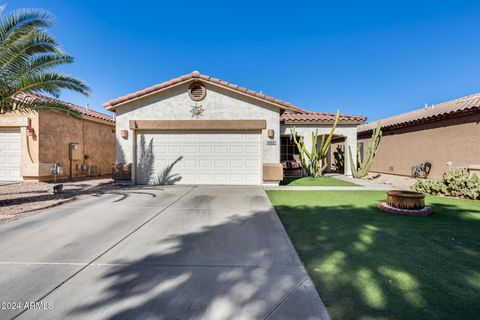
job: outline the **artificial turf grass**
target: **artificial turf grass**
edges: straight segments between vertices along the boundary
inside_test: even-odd
[[[268,191],[269,196],[292,241],[305,265],[322,299],[334,319],[477,319],[480,312],[480,201],[450,199],[437,197],[427,197],[426,202],[434,209],[431,217],[416,217],[398,216],[380,211],[376,208],[377,202],[386,200],[384,191]]]
[[[309,177],[290,177],[288,178],[284,178],[284,180],[280,182],[280,185],[293,186],[358,186],[358,185],[350,182],[337,179],[330,177],[319,177],[315,178]]]

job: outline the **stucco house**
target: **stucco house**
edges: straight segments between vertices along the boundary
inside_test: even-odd
[[[425,162],[432,163],[429,177],[440,177],[449,165],[459,168],[464,168],[473,173],[480,173],[480,92],[465,97],[414,110],[413,111],[379,120],[382,125],[383,136],[372,165],[371,172],[407,176],[411,176],[413,167]],[[360,144],[366,144],[377,122],[360,125],[358,132],[358,139]]]
[[[6,114],[0,116],[0,181],[48,181],[54,179],[51,169],[55,163],[60,165],[64,172],[56,177],[62,179],[110,174],[112,165],[115,161],[115,123],[114,118],[102,113],[68,103],[63,103],[68,107],[80,112],[82,118],[75,118],[62,114],[50,112],[14,112]],[[43,99],[52,99],[42,96],[29,94],[22,98]]]
[[[169,179],[180,184],[276,184],[283,179],[283,168],[281,160],[293,160],[293,155],[296,151],[291,138],[291,131],[294,126],[298,135],[304,136],[307,147],[311,146],[311,133],[318,129],[319,134],[329,134],[335,115],[327,113],[310,112],[278,99],[194,71],[189,74],[176,78],[110,101],[104,104],[105,109],[116,113],[117,162],[132,164],[131,178],[135,183],[146,184],[153,180]],[[365,121],[365,117],[342,115],[335,134],[344,136],[348,145],[357,146],[357,126]],[[348,166],[345,171],[348,176],[351,172]]]

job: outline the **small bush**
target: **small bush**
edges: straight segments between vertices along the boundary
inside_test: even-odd
[[[417,180],[415,184],[413,185],[412,190],[434,195],[440,195],[471,199],[480,199],[480,178],[476,175],[470,175],[465,169],[448,169],[443,175],[441,179],[437,179]]]

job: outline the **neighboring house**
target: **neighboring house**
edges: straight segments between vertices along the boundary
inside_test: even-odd
[[[408,176],[412,175],[412,167],[427,161],[432,164],[430,177],[440,177],[450,163],[453,167],[467,168],[470,172],[480,171],[480,93],[472,95],[379,120],[382,125],[383,136],[370,172],[374,172]],[[358,141],[366,148],[376,121],[359,127],[358,132]]]
[[[0,116],[0,181],[18,181],[22,180],[47,181],[54,179],[50,170],[56,162],[63,168],[63,173],[57,177],[62,179],[105,174],[110,174],[112,165],[115,161],[115,122],[113,117],[85,108],[66,103],[67,107],[77,110],[81,113],[81,118],[76,118],[53,112],[13,112]],[[25,97],[50,99],[46,97],[30,94]]]
[[[146,184],[154,180],[174,182],[186,184],[248,184],[277,183],[283,179],[283,169],[281,159],[293,160],[294,147],[291,138],[291,127],[295,127],[298,134],[304,136],[308,148],[311,148],[311,133],[317,129],[320,134],[326,134],[330,131],[334,116],[327,113],[308,112],[284,101],[195,72],[110,101],[104,104],[105,108],[116,113],[117,162],[132,164],[132,180],[139,184]],[[347,143],[355,146],[357,126],[365,121],[364,117],[342,116],[336,133],[347,137]],[[346,174],[350,174],[350,168],[346,168]]]

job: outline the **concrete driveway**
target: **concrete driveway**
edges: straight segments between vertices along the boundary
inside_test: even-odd
[[[51,209],[43,213],[0,226],[0,319],[267,319],[329,319],[328,314],[269,201],[262,187],[188,186],[124,189]]]

